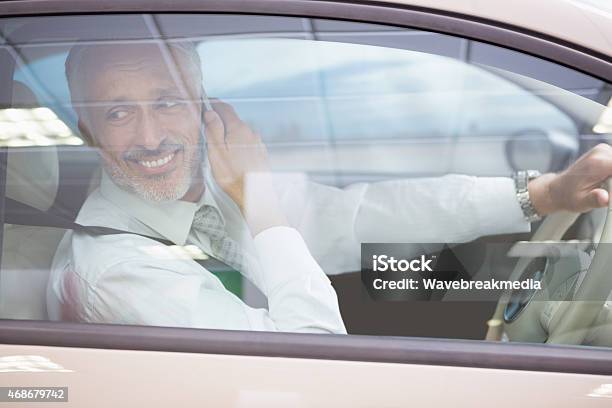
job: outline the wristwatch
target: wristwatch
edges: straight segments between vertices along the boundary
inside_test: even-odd
[[[515,184],[517,198],[524,215],[526,221],[533,222],[541,220],[542,218],[536,211],[530,198],[528,188],[528,183],[532,180],[542,175],[538,170],[521,170],[514,173],[513,177]]]

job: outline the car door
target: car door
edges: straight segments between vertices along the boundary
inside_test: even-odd
[[[538,226],[519,225],[499,208],[518,208],[511,188],[473,202],[488,207],[471,215],[465,196],[478,194],[458,187],[472,183],[497,188],[514,170],[562,171],[582,153],[609,137],[610,59],[534,33],[444,12],[396,6],[324,2],[201,2],[169,6],[159,2],[112,2],[111,10],[92,4],[59,3],[50,14],[49,3],[25,2],[0,5],[2,109],[1,133],[3,250],[0,282],[0,401],[66,401],[74,406],[166,406],[173,403],[188,406],[333,406],[480,405],[607,406],[612,397],[610,321],[603,312],[589,345],[531,344],[498,335],[503,341],[484,341],[503,291],[480,292],[423,288],[396,296],[387,291],[373,296],[363,258],[375,243],[381,250],[432,256],[448,281],[508,280],[517,262],[515,242],[530,239]],[[331,280],[348,334],[277,333],[113,322],[51,321],[47,297],[49,275],[57,249],[86,200],[99,187],[102,169],[98,149],[83,132],[71,100],[63,64],[74,43],[166,43],[193,42],[202,62],[203,86],[208,96],[230,104],[244,122],[262,136],[290,224],[303,236],[310,253]],[[225,288],[253,308],[269,307],[258,286],[238,273],[216,273]],[[601,211],[583,215],[563,239],[593,240],[603,221]],[[192,248],[180,247],[173,253],[177,258],[193,256]],[[587,250],[568,261],[569,269],[588,257]],[[431,203],[429,214],[419,209],[419,202]]]

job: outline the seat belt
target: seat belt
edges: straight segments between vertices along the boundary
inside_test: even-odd
[[[5,197],[5,212],[4,223],[16,225],[40,227],[47,227],[65,229],[83,233],[92,236],[101,236],[125,234],[136,235],[156,241],[167,246],[171,246],[175,245],[172,241],[165,239],[123,230],[100,226],[88,226],[77,223],[71,220],[67,217],[56,212],[48,211],[43,211],[36,208],[12,199]],[[232,267],[208,254],[205,253],[207,259],[192,259],[212,273],[221,272],[238,272]]]

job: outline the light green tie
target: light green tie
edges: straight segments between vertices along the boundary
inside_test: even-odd
[[[208,236],[211,242],[212,255],[240,272],[247,272],[247,263],[244,255],[237,242],[228,236],[225,230],[225,223],[218,209],[210,205],[205,205],[196,211],[192,225],[192,230],[195,230]]]

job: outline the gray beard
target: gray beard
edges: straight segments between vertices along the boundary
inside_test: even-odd
[[[113,164],[105,167],[114,183],[121,188],[127,191],[137,195],[145,200],[159,203],[175,201],[184,196],[190,188],[192,181],[191,173],[186,173],[184,177],[177,183],[173,186],[169,186],[165,188],[155,186],[155,184],[162,184],[166,176],[156,176],[152,177],[147,180],[135,180],[126,175],[118,166]]]
[[[198,172],[199,166],[201,166],[204,152],[203,143],[200,141],[196,150],[193,154],[194,157],[187,159],[183,166],[187,168],[184,172],[182,179],[172,185],[164,185],[171,176],[164,175],[154,176],[147,178],[135,177],[127,175],[122,169],[114,163],[109,163],[104,160],[104,166],[112,181],[119,187],[148,201],[159,203],[176,201],[183,197],[189,190]]]

